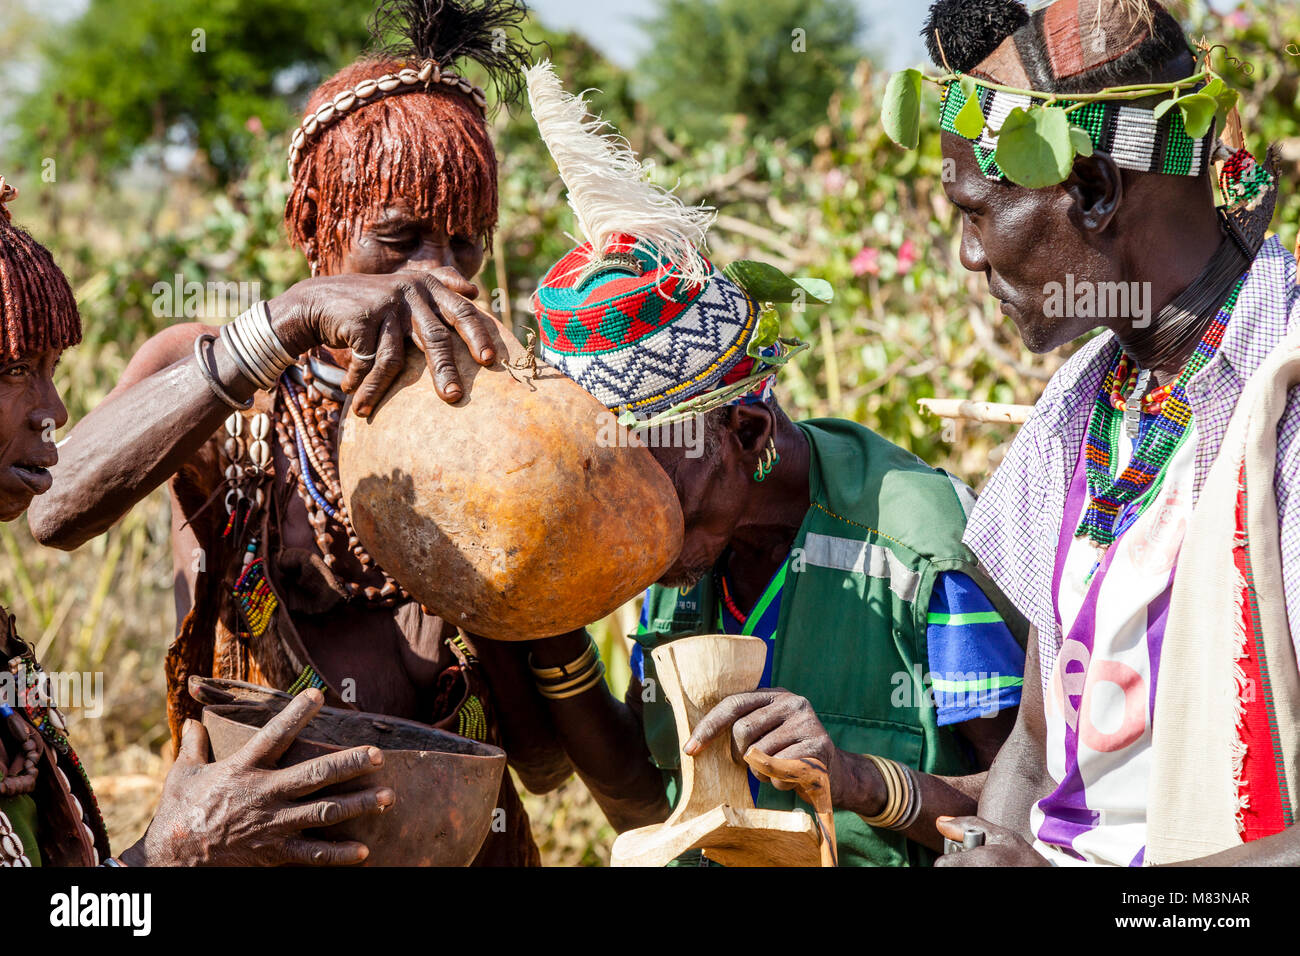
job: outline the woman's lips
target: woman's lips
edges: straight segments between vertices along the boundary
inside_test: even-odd
[[[36,495],[44,494],[51,488],[53,479],[50,471],[44,467],[33,465],[12,465],[11,472]]]

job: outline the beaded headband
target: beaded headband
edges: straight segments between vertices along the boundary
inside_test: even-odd
[[[1073,126],[1085,132],[1094,149],[1109,153],[1118,167],[1143,172],[1197,177],[1206,172],[1212,157],[1215,136],[1213,128],[1197,139],[1189,135],[1183,115],[1179,110],[1169,109],[1160,117],[1151,109],[1132,107],[1116,101],[1076,102],[1062,99],[1055,104],[1063,108],[1080,107],[1069,116]],[[1015,109],[1020,109],[1027,114],[1032,107],[1044,105],[1048,100],[978,86],[974,94],[986,121],[977,136],[967,136],[958,127],[957,121],[970,97],[955,79],[947,84],[941,96],[940,128],[972,142],[981,171],[990,179],[1001,180],[1008,178],[997,162],[998,137],[991,130],[1000,130]]]
[[[409,67],[375,78],[363,80],[350,89],[341,91],[304,120],[291,136],[288,164],[291,179],[295,174],[303,152],[320,131],[363,106],[392,96],[415,92],[427,92],[436,84],[457,88],[471,98],[485,118],[487,101],[483,90],[449,69],[444,69],[434,60],[424,60],[418,69]]]

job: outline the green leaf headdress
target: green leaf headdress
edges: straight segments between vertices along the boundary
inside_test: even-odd
[[[1095,92],[1054,92],[1035,89],[1030,76],[1044,77],[1056,89],[1079,89],[1079,77],[1102,75],[1108,66],[1147,45],[1185,41],[1178,26],[1154,0],[1063,0],[1037,5],[1032,15],[1007,0],[966,0],[959,10],[951,0],[935,4],[927,29],[933,33],[931,45],[948,71],[932,77],[912,68],[891,76],[886,92],[882,121],[888,134],[898,145],[914,149],[919,139],[921,91],[925,81],[941,87],[940,128],[971,142],[982,172],[991,179],[1004,179],[1028,188],[1046,188],[1067,180],[1076,158],[1104,150],[1122,168],[1151,173],[1197,176],[1204,174],[1212,161],[1225,163],[1220,182],[1230,209],[1255,208],[1275,184],[1271,175],[1244,152],[1230,150],[1214,135],[1237,105],[1238,95],[1209,67],[1175,82],[1113,85]],[[970,25],[982,16],[986,23],[1001,16],[1011,35],[982,37]],[[944,36],[948,34],[957,64],[948,60]]]

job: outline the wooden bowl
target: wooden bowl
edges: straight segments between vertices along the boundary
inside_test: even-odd
[[[503,750],[403,719],[325,707],[308,724],[278,763],[286,767],[329,753],[371,744],[384,752],[384,765],[375,772],[320,791],[326,794],[389,786],[396,794],[396,802],[381,815],[352,819],[317,832],[333,840],[359,840],[371,850],[364,866],[469,866],[489,832],[506,761]],[[214,759],[221,760],[237,751],[288,702],[277,697],[205,706],[203,717]]]
[[[376,561],[431,611],[474,634],[509,642],[558,635],[601,619],[655,582],[674,561],[682,546],[683,516],[672,484],[646,447],[629,444],[628,435],[604,406],[574,382],[543,363],[525,369],[530,354],[493,319],[497,354],[507,358],[489,369],[479,366],[457,338],[457,362],[465,393],[453,406],[437,397],[422,353],[411,347],[404,372],[369,419],[346,415],[340,445],[340,478],[357,535]]]

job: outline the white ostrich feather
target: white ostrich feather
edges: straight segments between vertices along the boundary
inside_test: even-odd
[[[590,114],[585,99],[565,92],[549,61],[542,61],[525,72],[532,113],[544,142],[555,161],[582,234],[599,257],[613,235],[628,233],[654,248],[661,264],[672,264],[691,285],[706,282],[709,271],[700,253],[708,230],[716,217],[716,210],[706,206],[688,207],[675,194],[647,180],[649,167],[635,156],[626,140],[601,119]]]

